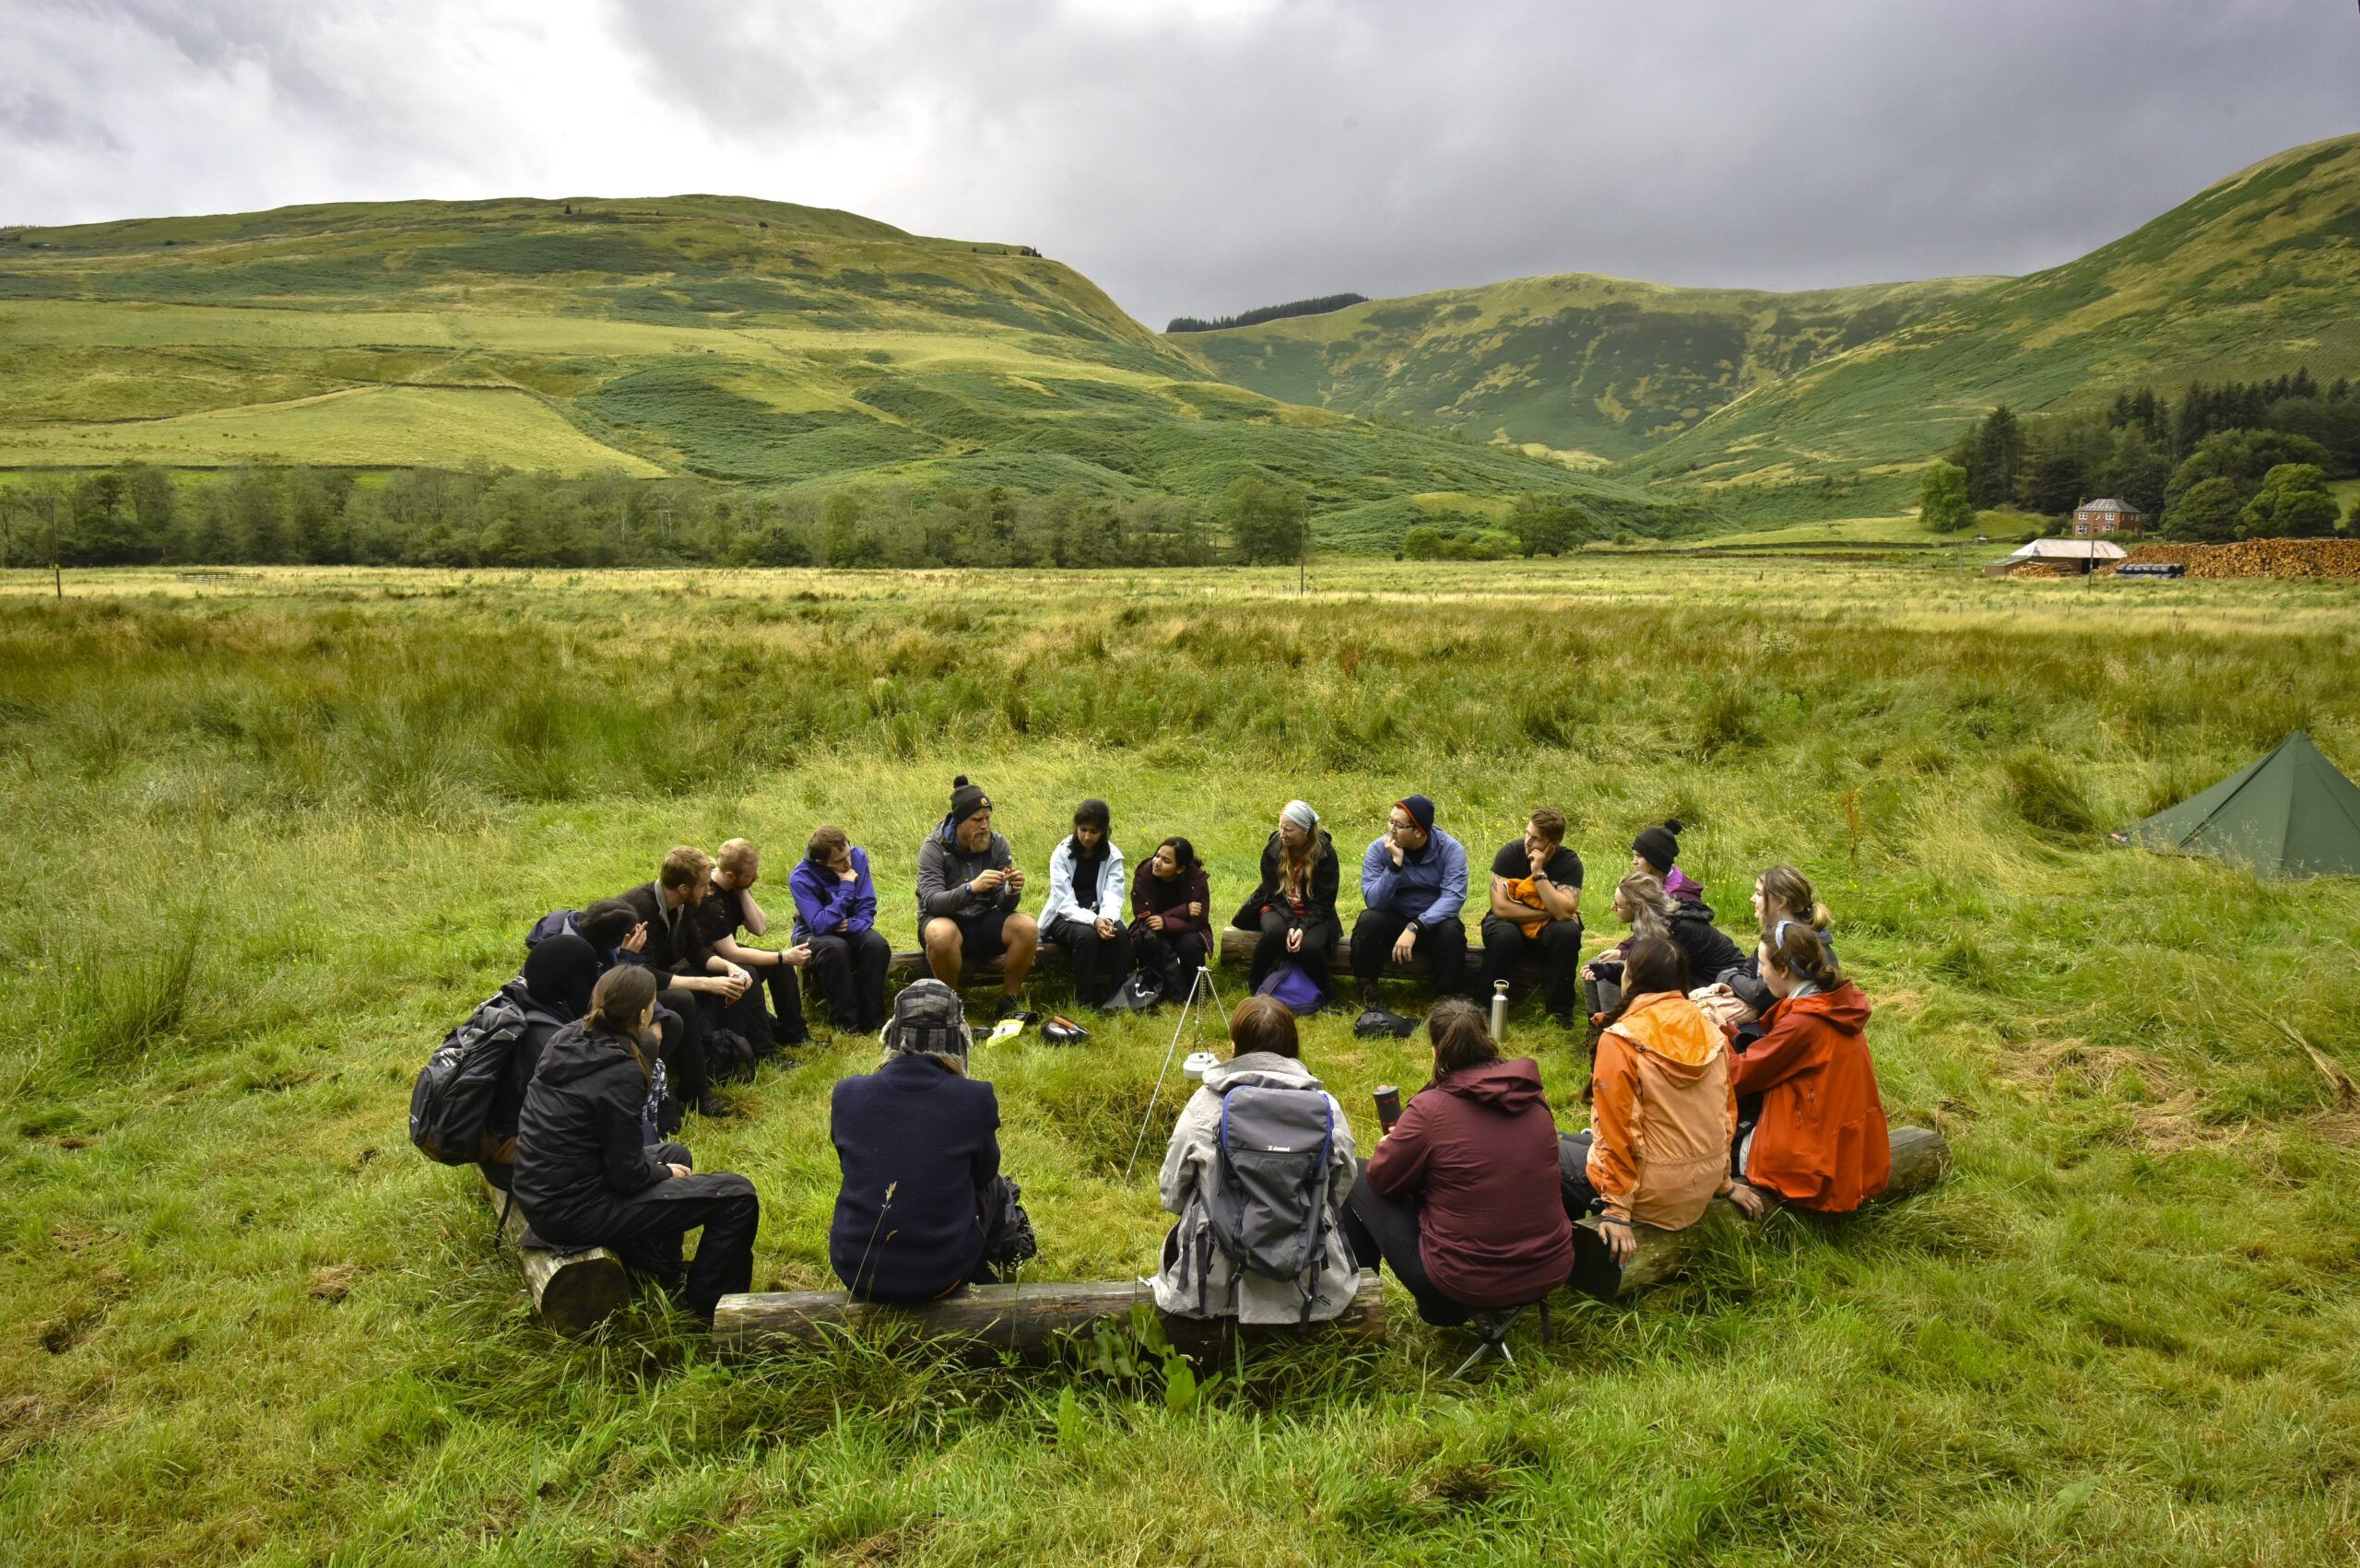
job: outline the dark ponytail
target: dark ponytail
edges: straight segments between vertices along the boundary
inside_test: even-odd
[[[1803,980],[1823,993],[1844,984],[1845,977],[1820,932],[1803,919],[1787,918],[1764,926],[1760,935],[1761,946],[1769,960],[1782,972]]]

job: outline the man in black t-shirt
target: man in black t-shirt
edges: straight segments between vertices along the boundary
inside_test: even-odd
[[[809,960],[809,948],[798,945],[782,949],[749,948],[735,940],[741,929],[757,937],[768,935],[768,917],[750,891],[759,877],[758,849],[745,839],[732,839],[722,845],[710,873],[706,894],[690,911],[697,936],[709,953],[708,967],[746,976],[749,984],[716,1015],[716,1027],[736,1030],[765,1055],[773,1048],[802,1044],[808,1041],[796,971]],[[761,985],[768,986],[773,1011],[764,1011]]]
[[[1579,855],[1563,843],[1567,819],[1555,808],[1540,807],[1531,812],[1523,837],[1504,846],[1493,862],[1488,909],[1481,925],[1484,949],[1478,996],[1488,999],[1496,982],[1510,979],[1517,965],[1528,957],[1537,960],[1542,971],[1546,1009],[1554,1020],[1569,1029],[1578,996],[1582,925],[1579,909],[1584,870]]]

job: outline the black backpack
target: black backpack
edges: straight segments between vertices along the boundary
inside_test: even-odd
[[[431,1160],[456,1166],[479,1159],[491,1107],[525,1024],[525,1013],[504,992],[484,1002],[437,1047],[416,1079],[409,1114],[409,1136],[414,1145]]]
[[[1222,1254],[1245,1271],[1294,1284],[1303,1296],[1303,1321],[1308,1323],[1329,1226],[1327,1189],[1335,1127],[1332,1108],[1323,1087],[1315,1080],[1300,1088],[1241,1084],[1223,1092],[1217,1145],[1221,1186],[1207,1204],[1208,1232]]]

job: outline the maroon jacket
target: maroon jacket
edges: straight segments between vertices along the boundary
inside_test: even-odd
[[[1162,882],[1143,861],[1136,867],[1132,882],[1135,934],[1146,930],[1143,918],[1151,914],[1163,916],[1165,936],[1195,935],[1209,937],[1211,913],[1208,874],[1201,865],[1170,883]],[[1205,905],[1204,913],[1194,916],[1186,914],[1186,906],[1192,902]]]
[[[1420,1257],[1435,1286],[1457,1302],[1477,1307],[1507,1305],[1534,1299],[1567,1279],[1573,1261],[1572,1235],[1561,1199],[1557,1130],[1545,1103],[1537,1063],[1527,1057],[1463,1069],[1429,1085],[1414,1096],[1367,1162],[1366,1174],[1376,1193],[1389,1197],[1422,1193]]]

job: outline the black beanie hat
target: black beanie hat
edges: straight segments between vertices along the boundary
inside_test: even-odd
[[[980,810],[990,808],[991,802],[981,788],[971,784],[964,774],[954,777],[950,801],[950,819],[954,827]]]
[[[1642,830],[1632,843],[1632,850],[1662,874],[1668,874],[1676,862],[1679,851],[1678,835],[1683,830],[1680,819],[1673,819]]]

